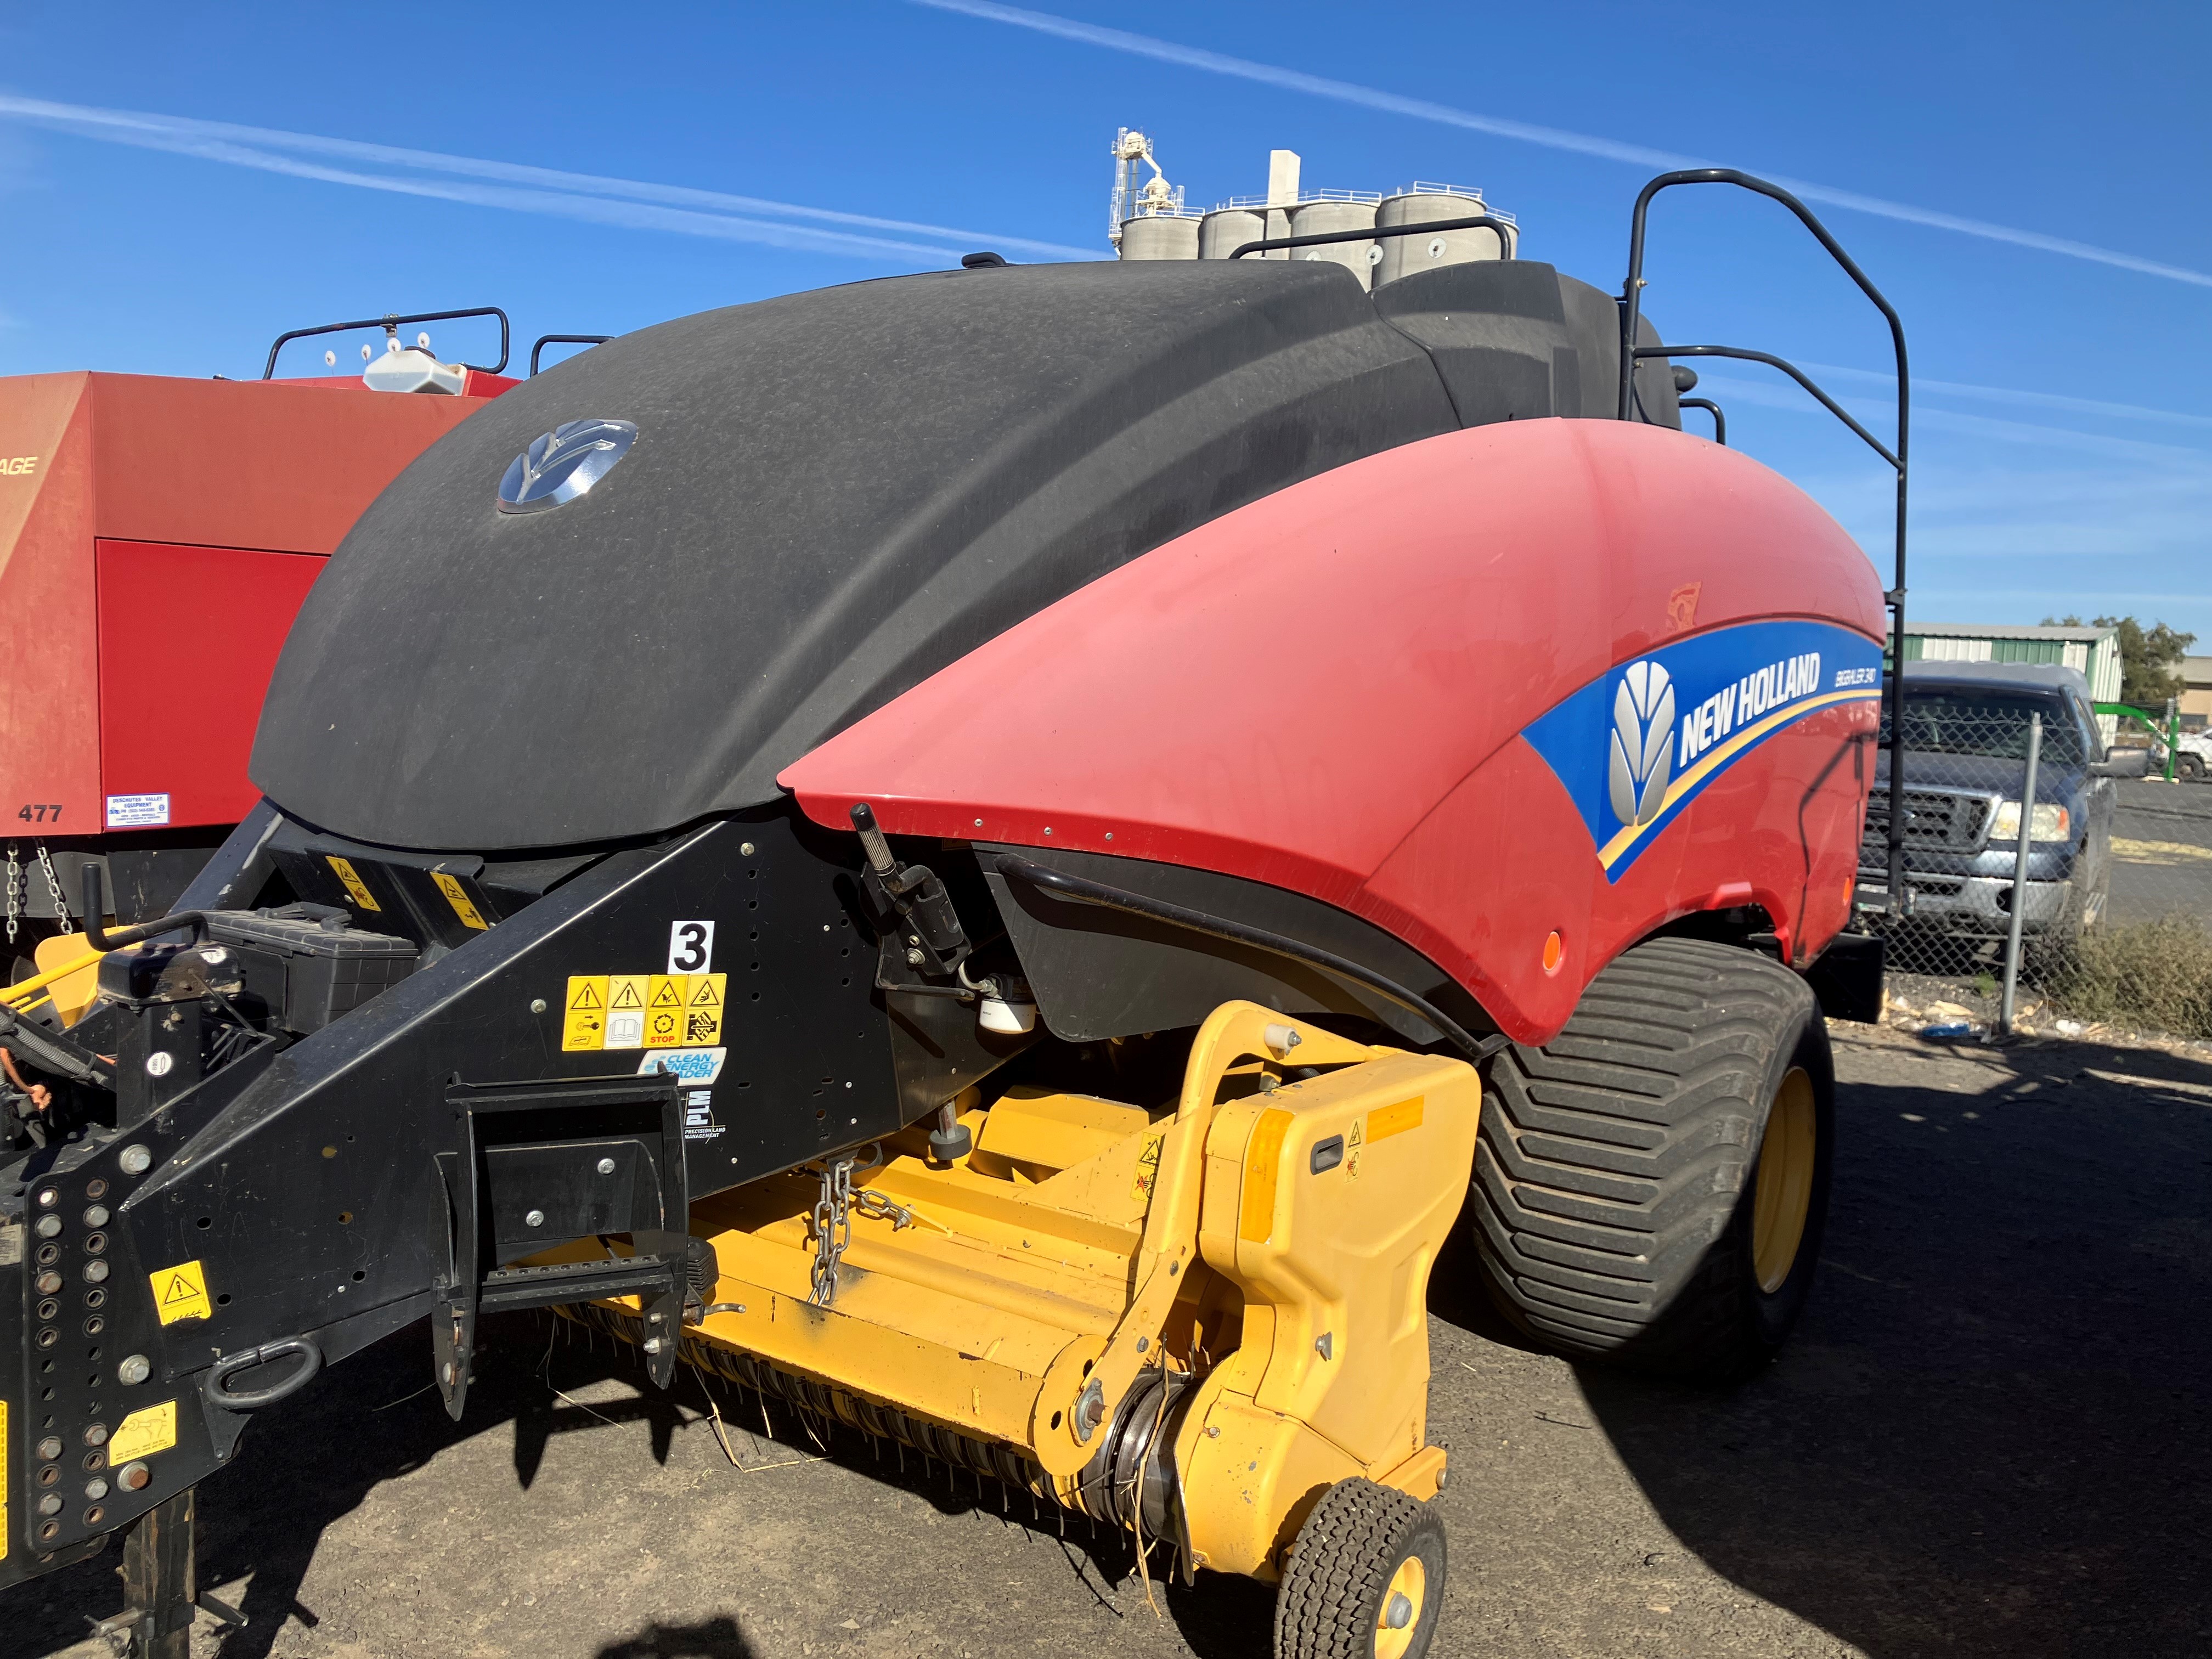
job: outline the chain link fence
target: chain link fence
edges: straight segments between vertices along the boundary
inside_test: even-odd
[[[2089,705],[2060,690],[2045,696],[2019,688],[1918,684],[1909,673],[1904,698],[1906,905],[1897,915],[1888,896],[1889,753],[1883,751],[1860,855],[1859,926],[1885,938],[1890,1015],[1902,1024],[1965,1034],[2002,1028],[2008,967],[2016,978],[2012,1029],[2074,1035],[2098,1025],[2199,1040],[2212,1038],[2212,783],[2185,768],[2174,783],[2145,775],[2148,750],[2107,745]],[[2028,784],[2030,748],[2036,750],[2033,793]]]

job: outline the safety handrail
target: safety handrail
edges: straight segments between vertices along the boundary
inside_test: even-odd
[[[489,316],[498,318],[501,332],[501,349],[498,362],[489,367],[463,363],[458,366],[495,374],[503,372],[509,357],[510,325],[506,313],[499,307],[483,307],[408,315],[388,314],[380,318],[336,323],[291,331],[279,336],[270,349],[261,380],[271,380],[279,352],[284,345],[296,339],[369,328],[382,328],[390,332],[410,324]]]
[[[1705,410],[1711,416],[1715,427],[1714,442],[1726,447],[1726,424],[1723,412],[1718,403],[1708,398],[1682,396],[1678,398],[1678,406],[1684,408],[1697,408]]]
[[[1684,356],[1715,356],[1760,362],[1784,371],[1894,468],[1898,464],[1896,456],[1808,376],[1790,362],[1774,355],[1747,349],[1705,344],[1637,346],[1631,356],[1638,359]],[[1702,407],[1713,407],[1707,399],[1680,398],[1680,403]]]
[[[1490,228],[1500,237],[1501,258],[1512,259],[1517,227],[1510,222],[1486,215],[1421,223],[1328,233],[1257,240],[1238,246],[1229,256],[1233,261],[1252,252],[1364,240],[1376,240],[1426,233],[1436,233],[1464,228]]]
[[[613,337],[566,334],[550,334],[539,337],[532,345],[529,361],[529,375],[534,378],[540,371],[540,360],[543,349],[549,344],[580,344],[592,346],[605,343]]]
[[[1618,417],[1624,422],[1636,418],[1634,374],[1637,358],[1645,356],[1699,355],[1734,356],[1767,362],[1787,372],[1891,464],[1896,474],[1893,586],[1883,596],[1892,613],[1891,662],[1885,697],[1891,729],[1887,847],[1888,909],[1894,917],[1905,914],[1904,836],[1905,823],[1901,706],[1905,618],[1909,405],[1908,354],[1901,320],[1894,308],[1815,215],[1791,192],[1765,179],[1731,168],[1695,168],[1662,173],[1644,185],[1634,204],[1627,274],[1619,301],[1621,320]],[[1884,447],[1793,366],[1765,354],[1718,347],[1642,349],[1637,346],[1648,210],[1652,199],[1665,188],[1693,184],[1726,184],[1768,197],[1791,210],[1878,309],[1890,327],[1894,351],[1897,386],[1897,431],[1893,450]]]

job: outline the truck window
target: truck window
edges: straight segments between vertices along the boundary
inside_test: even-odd
[[[2044,716],[2043,764],[2081,765],[2086,758],[2083,727],[2065,699],[1958,687],[1905,690],[1904,695],[1905,748],[1910,751],[2025,760],[2032,714]],[[1889,741],[1889,721],[1883,720],[1882,742]]]

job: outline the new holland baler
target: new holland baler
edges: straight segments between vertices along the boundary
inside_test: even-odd
[[[362,1346],[426,1321],[432,1378],[460,1416],[483,1315],[549,1307],[629,1339],[663,1387],[681,1364],[1127,1533],[1167,1571],[1243,1572],[1278,1584],[1277,1651],[1401,1659],[1431,1649],[1447,1558],[1432,1499],[1450,1470],[1426,1423],[1429,1273],[1464,1209],[1498,1305],[1556,1352],[1681,1375],[1740,1376],[1776,1352],[1806,1297],[1827,1199],[1832,1080],[1811,973],[1849,919],[1880,696],[1885,594],[1860,549],[1807,496],[1753,460],[1679,431],[1670,352],[1633,309],[1532,260],[1464,263],[1366,291],[1334,264],[1255,260],[1020,268],[983,258],[964,267],[733,307],[627,336],[499,400],[439,444],[366,512],[307,599],[277,666],[252,759],[263,799],[171,917],[103,937],[98,1002],[66,1031],[7,1021],[0,1042],[69,1098],[85,1128],[16,1164],[5,1195],[6,1580],[32,1577],[123,1536],[131,1641],[182,1653],[192,1484],[250,1447],[249,1418]]]

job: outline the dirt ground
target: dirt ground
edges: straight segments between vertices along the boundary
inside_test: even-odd
[[[1516,1656],[2167,1656],[2212,1650],[2212,1065],[2152,1049],[2039,1041],[2006,1048],[1943,1047],[1893,1030],[1836,1027],[1841,1127],[1834,1214],[1814,1301],[1790,1349],[1765,1375],[1727,1394],[1656,1387],[1522,1351],[1466,1298],[1464,1266],[1446,1261],[1434,1294],[1434,1433],[1455,1448],[1454,1481],[1441,1498],[1454,1561],[1439,1654]],[[1145,1593],[1127,1553],[911,1468],[903,1475],[853,1439],[822,1451],[786,1418],[764,1437],[755,1406],[731,1423],[732,1467],[691,1381],[664,1398],[606,1347],[548,1346],[546,1322],[522,1319],[496,1329],[464,1424],[450,1425],[429,1386],[428,1339],[410,1330],[256,1421],[240,1460],[202,1486],[202,1582],[251,1614],[245,1631],[196,1637],[195,1656],[526,1656],[528,1659],[784,1659],[787,1656],[1265,1655],[1270,1594],[1239,1580]],[[83,1620],[120,1605],[111,1555],[9,1593],[0,1640],[6,1654],[101,1656]]]

